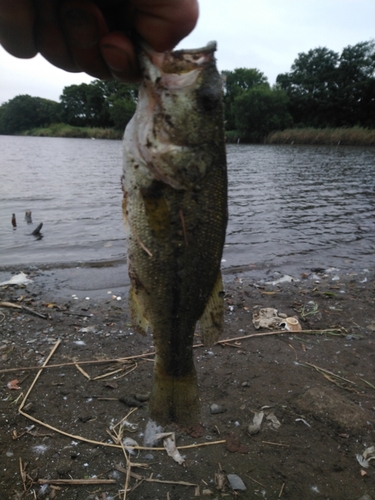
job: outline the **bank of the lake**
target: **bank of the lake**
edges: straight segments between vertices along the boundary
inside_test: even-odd
[[[375,146],[375,130],[359,127],[353,127],[351,128],[335,128],[315,129],[317,128],[288,129],[271,133],[266,140],[266,144],[290,144],[313,145],[337,145],[360,146]]]
[[[39,128],[35,128],[24,132],[20,135],[39,137],[52,137],[75,138],[109,139],[113,139],[117,140],[121,139],[123,135],[123,131],[112,128],[84,127],[73,126],[62,123],[55,124],[52,124],[47,127]]]
[[[276,131],[269,134],[263,141],[264,144],[276,144],[280,145],[285,144],[314,145],[337,145],[360,146],[375,146],[375,129],[371,129],[360,127],[353,127],[349,128],[296,128],[286,129],[282,131]],[[237,131],[233,130],[231,131],[226,131],[226,139],[228,143],[249,143],[253,142]]]
[[[369,129],[361,127],[353,127],[351,128],[294,128],[270,133],[264,140],[264,144],[289,144],[312,145],[338,145],[361,146],[375,146],[375,129]],[[123,131],[112,128],[86,127],[78,127],[60,123],[41,128],[36,128],[24,132],[20,135],[40,137],[90,138],[97,139],[109,139],[118,140],[122,139]],[[237,131],[234,130],[225,132],[227,143],[253,143]]]

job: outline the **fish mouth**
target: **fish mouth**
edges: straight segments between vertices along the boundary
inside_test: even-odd
[[[140,64],[143,75],[154,83],[164,83],[167,88],[176,87],[181,87],[182,84],[189,85],[185,75],[196,70],[200,70],[209,65],[215,63],[215,59],[214,54],[217,49],[217,43],[213,40],[204,47],[196,49],[184,49],[160,53],[153,50],[146,44],[142,44],[139,59]],[[190,78],[193,84],[195,78],[193,73]]]

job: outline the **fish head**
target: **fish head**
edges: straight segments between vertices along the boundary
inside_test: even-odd
[[[135,122],[130,126],[134,137],[132,143],[137,145],[138,153],[156,178],[178,189],[182,189],[190,187],[206,174],[209,163],[207,156],[211,154],[209,145],[223,144],[223,117],[222,94],[223,84],[222,79],[216,68],[215,55],[216,43],[212,42],[202,49],[180,50],[172,52],[158,53],[148,48],[141,49],[139,59],[143,78],[138,100]]]

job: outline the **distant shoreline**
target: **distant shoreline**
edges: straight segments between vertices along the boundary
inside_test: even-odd
[[[270,145],[294,144],[303,145],[330,145],[337,146],[341,145],[356,146],[375,146],[375,129],[369,129],[361,127],[353,127],[349,128],[326,128],[322,129],[314,128],[299,128],[287,129],[270,133],[262,143]],[[241,138],[240,134],[234,131],[230,131],[227,135],[227,142],[236,143],[248,143],[245,138]]]
[[[47,127],[41,128],[37,128],[22,132],[20,135],[24,136],[47,137],[81,138],[102,139],[117,140],[121,140],[123,135],[123,131],[114,128],[84,127],[73,126],[61,123],[53,124]]]
[[[341,145],[358,146],[375,146],[375,129],[369,129],[361,127],[352,127],[350,128],[327,128],[323,129],[311,128],[296,128],[273,132],[268,135],[262,143],[270,145],[294,144],[303,145],[332,145],[337,146]],[[53,124],[48,127],[32,129],[19,134],[23,136],[46,137],[85,138],[98,139],[121,140],[123,136],[123,131],[111,128],[101,128],[79,127],[63,124]],[[245,137],[238,131],[225,131],[226,143],[231,143],[252,144],[254,142]]]

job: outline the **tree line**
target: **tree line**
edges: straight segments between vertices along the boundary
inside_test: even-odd
[[[13,134],[39,127],[47,127],[52,124],[61,122],[74,126],[112,128],[123,129],[131,118],[135,110],[138,90],[135,84],[125,84],[115,81],[107,81],[95,80],[88,84],[71,85],[64,88],[59,102],[28,95],[19,95],[0,106],[0,134]]]
[[[375,128],[375,41],[371,40],[344,48],[340,54],[322,46],[298,55],[288,73],[278,74],[275,86],[270,86],[267,77],[256,68],[238,68],[233,71],[222,71],[225,120],[225,127],[229,137],[237,137],[254,142],[262,141],[270,132],[292,127],[313,127],[317,128],[361,126]],[[12,134],[60,122],[75,126],[111,128],[124,129],[134,112],[138,95],[137,86],[113,81],[95,80],[88,84],[72,85],[64,88],[59,102],[26,95],[19,95],[0,106],[0,134]]]

